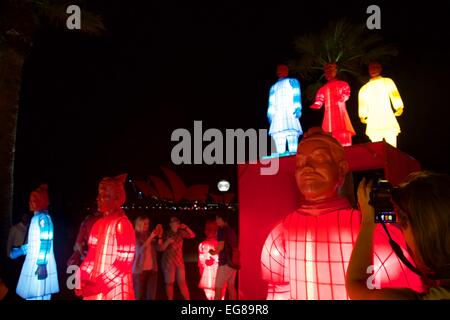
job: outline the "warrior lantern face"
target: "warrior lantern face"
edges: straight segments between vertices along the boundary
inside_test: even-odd
[[[324,66],[324,72],[326,80],[329,81],[335,79],[337,74],[337,65],[334,63],[329,63]]]
[[[306,200],[320,200],[336,196],[339,188],[342,186],[347,170],[347,164],[344,160],[340,161],[336,161],[334,157],[329,143],[322,140],[311,140],[302,142],[299,146],[296,162],[296,169],[295,176],[298,188]]]
[[[289,70],[288,66],[284,65],[278,65],[277,68],[277,74],[278,78],[284,78],[288,77],[289,71]]]
[[[125,201],[125,193],[123,185],[126,179],[126,175],[122,175],[114,178],[104,178],[100,183],[99,187],[99,191],[97,199],[98,210],[104,214],[108,214],[116,210],[121,208],[121,207]]]
[[[49,205],[48,193],[46,185],[43,185],[31,193],[29,201],[29,205],[30,211],[36,212],[37,211],[47,210]]]
[[[377,62],[374,62],[369,64],[369,74],[371,78],[377,77],[380,76],[381,72],[382,72],[382,68],[381,64]]]

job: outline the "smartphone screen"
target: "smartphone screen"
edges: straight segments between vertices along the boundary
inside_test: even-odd
[[[383,211],[375,214],[375,223],[383,223],[381,222],[388,223],[396,223],[397,221],[397,216],[395,212],[391,211],[387,211],[383,212]]]

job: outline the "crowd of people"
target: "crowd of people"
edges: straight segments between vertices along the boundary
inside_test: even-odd
[[[155,300],[164,296],[169,300],[174,300],[174,287],[176,283],[183,299],[190,300],[190,292],[186,281],[185,260],[183,249],[183,240],[196,238],[196,234],[176,216],[171,217],[167,227],[160,224],[152,225],[149,215],[141,215],[136,218],[133,226],[122,209],[125,199],[124,183],[126,176],[122,175],[114,178],[105,178],[100,182],[96,211],[86,216],[80,225],[71,256],[67,262],[67,267],[79,267],[74,294],[87,300]],[[53,252],[53,226],[48,210],[49,201],[46,186],[42,186],[31,193],[29,206],[34,215],[30,225],[28,215],[23,215],[20,222],[11,228],[6,252],[16,276],[11,276],[20,280],[15,293],[27,300],[46,300],[59,291],[59,287]],[[217,274],[220,264],[226,263],[227,255],[231,260],[231,249],[237,247],[236,233],[228,226],[226,214],[218,213],[216,220],[205,220],[205,239],[198,247],[199,288],[204,289],[206,299],[215,299]],[[227,279],[230,300],[236,298],[235,279],[234,272],[233,282]],[[0,294],[3,298],[11,290],[0,280]],[[163,275],[164,288],[158,293],[158,273]],[[220,299],[224,299],[226,286],[220,282]],[[222,239],[220,235],[224,227],[232,238]]]

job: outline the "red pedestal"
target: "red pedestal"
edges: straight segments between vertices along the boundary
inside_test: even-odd
[[[267,291],[266,283],[261,279],[261,269],[260,260],[261,252],[265,239],[273,228],[284,217],[299,207],[300,197],[294,178],[295,162],[295,156],[279,158],[279,172],[275,175],[260,175],[261,164],[243,164],[238,166],[239,207],[239,226],[241,257],[241,268],[239,276],[239,289],[240,299],[265,299]],[[377,142],[350,146],[344,148],[351,172],[383,169],[385,178],[395,184],[397,184],[404,180],[409,173],[420,170],[420,163],[408,155],[384,142]]]

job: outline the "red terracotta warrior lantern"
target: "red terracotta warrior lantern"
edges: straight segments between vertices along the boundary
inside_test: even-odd
[[[121,207],[124,203],[126,199],[124,184],[126,179],[126,175],[122,175],[114,178],[105,178],[100,182],[97,200],[98,205],[98,209],[104,216],[93,225],[89,239],[87,255],[80,268],[81,288],[78,292],[86,300],[135,300],[132,278],[132,268],[135,252],[135,233],[133,227]]]
[[[315,109],[319,109],[324,105],[325,109],[323,122],[322,125],[323,130],[330,133],[344,146],[348,146],[352,145],[352,137],[355,133],[346,109],[346,102],[350,96],[350,87],[347,82],[337,79],[338,67],[336,63],[328,63],[324,65],[324,72],[327,83],[320,88],[316,94],[315,101],[311,108]]]
[[[287,216],[274,228],[265,241],[261,256],[263,278],[268,282],[268,299],[331,300],[348,299],[345,283],[346,271],[354,245],[360,229],[361,219],[360,211],[352,208],[348,200],[339,193],[348,171],[348,163],[345,158],[343,148],[337,140],[319,128],[312,128],[305,135],[298,148],[296,163],[295,179],[303,199],[299,208]],[[403,266],[389,245],[388,237],[379,224],[375,233],[373,262],[374,268],[373,283],[383,285],[387,284],[391,287],[408,287],[419,290],[421,283],[417,276]],[[392,237],[406,249],[400,230],[392,226],[388,226]]]

